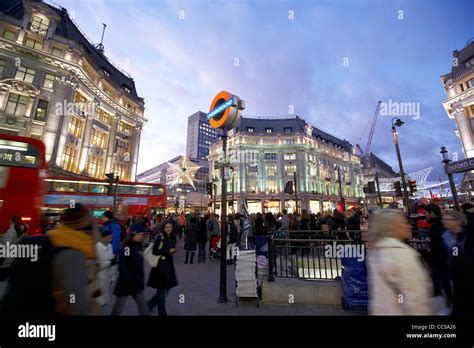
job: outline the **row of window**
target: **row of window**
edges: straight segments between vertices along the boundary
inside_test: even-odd
[[[284,127],[283,132],[286,133],[291,133],[292,131],[292,127]],[[255,127],[247,127],[247,132],[251,133],[255,132]],[[265,128],[265,133],[273,133],[273,128]]]
[[[89,156],[86,163],[86,168],[85,170],[88,175],[94,178],[103,178],[105,170],[104,165],[104,159],[100,157],[94,156]],[[78,151],[71,146],[65,145],[63,154],[62,165],[61,165],[64,170],[77,173],[77,161]],[[119,176],[120,180],[125,180],[127,171],[127,165],[122,163],[115,163],[114,161],[113,165],[113,169],[112,169],[116,176]]]
[[[474,78],[469,80],[466,83],[466,88],[465,88],[463,83],[460,83],[460,85],[461,91],[465,91],[463,90],[468,89],[474,86]]]

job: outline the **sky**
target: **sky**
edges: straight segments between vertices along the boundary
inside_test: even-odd
[[[405,172],[409,173],[429,167],[435,167],[429,179],[437,181],[439,175],[444,178],[439,150],[443,144],[451,154],[457,152],[459,160],[463,158],[460,140],[454,133],[455,123],[447,115],[442,105],[446,95],[439,76],[451,71],[452,50],[463,48],[474,35],[472,24],[474,0],[413,0],[401,1],[371,0],[251,0],[81,0],[55,0],[58,4],[68,9],[70,15],[94,42],[99,42],[103,23],[107,24],[104,41],[105,53],[112,61],[132,75],[139,95],[145,99],[145,116],[148,120],[142,133],[138,170],[138,174],[186,152],[187,117],[199,110],[208,112],[211,101],[219,91],[226,90],[245,100],[247,106],[242,115],[273,116],[298,115],[311,124],[353,144],[359,143],[364,149],[377,102],[418,103],[420,114],[400,117],[405,123],[398,132]],[[395,171],[399,170],[391,132],[391,115],[379,115],[370,150],[391,165]]]

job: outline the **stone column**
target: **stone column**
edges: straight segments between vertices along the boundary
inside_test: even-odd
[[[140,141],[141,133],[143,125],[141,123],[137,123],[134,134],[133,138],[133,142],[131,154],[131,164],[129,167],[129,171],[130,169],[129,175],[130,181],[135,181],[138,160],[139,152]]]
[[[79,166],[78,171],[84,175],[86,175],[86,165],[87,159],[89,155],[89,151],[91,147],[91,137],[93,126],[94,115],[87,113],[86,118],[85,126],[82,139],[80,153]]]
[[[463,106],[460,106],[456,108],[455,107],[453,115],[455,119],[457,127],[463,148],[464,154],[466,158],[474,157],[474,138],[471,129],[470,121],[469,117],[465,114]]]
[[[105,173],[109,173],[112,172],[113,163],[114,159],[115,147],[116,135],[118,123],[120,119],[120,116],[116,115],[112,118],[112,123],[109,130],[109,136],[106,155]]]

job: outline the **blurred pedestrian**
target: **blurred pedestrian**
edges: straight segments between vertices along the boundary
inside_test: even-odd
[[[368,256],[369,313],[373,315],[433,315],[434,311],[431,304],[432,294],[432,284],[428,273],[421,262],[419,255],[415,250],[404,242],[411,238],[411,227],[401,211],[393,209],[382,209],[379,214],[373,215],[369,230],[370,252]]]
[[[111,243],[112,239],[112,234],[110,230],[101,232],[102,238],[96,245],[96,251],[98,267],[97,280],[101,294],[95,299],[100,307],[101,305],[101,311],[104,316],[110,314],[109,310],[109,305],[111,297],[111,286],[113,281],[114,273],[112,268],[116,263],[116,258],[113,252]]]
[[[153,311],[154,307],[158,307],[158,314],[161,316],[167,316],[166,305],[166,298],[171,288],[175,287],[178,283],[174,266],[173,255],[176,251],[176,225],[169,220],[161,224],[162,228],[153,245],[153,254],[164,257],[159,260],[157,267],[152,267],[147,285],[157,290],[156,293],[147,303],[149,310]]]
[[[122,312],[128,297],[132,296],[137,305],[138,309],[140,315],[149,315],[149,311],[144,296],[144,260],[141,251],[144,238],[144,231],[131,230],[129,236],[123,242],[123,247],[119,255],[118,267],[119,273],[117,282],[114,293],[116,297],[115,303],[112,310],[111,315],[120,315]]]
[[[189,263],[192,264],[197,246],[197,238],[199,227],[196,217],[192,216],[189,221],[188,228],[187,226],[185,237],[184,245],[184,249],[186,252],[185,260],[185,264]]]
[[[112,236],[112,242],[111,242],[114,255],[117,256],[119,255],[121,248],[121,227],[118,220],[114,215],[113,211],[106,211],[101,215],[104,220],[102,230],[105,232],[110,232]]]
[[[205,262],[206,258],[206,245],[208,240],[207,229],[207,221],[206,217],[201,217],[199,220],[199,225],[197,237],[198,247],[198,262]]]

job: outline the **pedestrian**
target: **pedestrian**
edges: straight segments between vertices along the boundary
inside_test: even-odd
[[[263,236],[264,234],[264,225],[263,216],[260,212],[256,214],[255,223],[255,231],[254,235],[257,236]]]
[[[196,217],[192,216],[189,221],[188,228],[187,226],[184,244],[184,249],[186,252],[185,260],[185,264],[189,263],[192,264],[197,246],[197,238],[199,227]]]
[[[201,217],[199,221],[199,225],[197,237],[198,247],[198,262],[202,262],[204,263],[206,259],[206,245],[208,240],[207,231],[207,221],[206,217]]]
[[[140,315],[149,315],[149,311],[144,296],[144,260],[141,252],[142,244],[144,240],[144,231],[131,230],[128,237],[123,242],[123,247],[119,253],[118,268],[119,273],[117,282],[115,287],[114,294],[116,297],[115,303],[112,310],[111,315],[120,315],[122,312],[128,297],[132,296],[137,305],[138,309]]]
[[[209,218],[207,222],[207,238],[209,241],[209,260],[211,260],[212,244],[211,242],[213,238],[220,235],[220,229],[219,222],[215,213],[211,213]]]
[[[242,236],[242,220],[241,216],[237,211],[234,216],[234,223],[237,229],[238,233],[238,240],[237,244],[240,245]]]
[[[474,312],[474,277],[472,277],[472,271],[474,268],[474,244],[472,236],[473,231],[465,230],[468,222],[466,216],[462,213],[458,211],[448,211],[443,214],[442,220],[446,230],[442,235],[446,248],[448,256],[448,269],[449,277],[452,283],[453,295],[453,315],[471,317]]]
[[[288,231],[289,229],[289,225],[290,223],[287,210],[285,209],[284,208],[282,212],[283,214],[280,220],[281,224],[281,228],[280,229],[284,231]]]
[[[112,239],[112,234],[110,230],[101,232],[102,238],[96,245],[96,251],[98,267],[97,280],[101,294],[95,299],[101,308],[102,315],[109,315],[109,306],[111,295],[111,287],[114,275],[115,274],[112,268],[116,263],[116,258],[113,252],[111,243]]]
[[[115,217],[113,212],[108,210],[103,213],[102,217],[104,221],[102,229],[105,232],[110,232],[112,236],[112,242],[111,242],[114,255],[117,256],[119,255],[121,248],[121,227],[117,218]]]
[[[162,256],[165,258],[160,259],[157,266],[152,268],[149,277],[147,285],[155,289],[156,289],[156,295],[147,302],[148,307],[151,312],[156,307],[158,307],[158,314],[161,316],[167,316],[166,305],[166,298],[171,288],[175,287],[178,283],[174,266],[173,255],[176,251],[176,226],[170,220],[163,222],[161,232],[157,237],[153,245],[153,254]]]
[[[370,250],[368,257],[369,312],[372,315],[433,315],[434,311],[431,305],[432,293],[432,284],[428,273],[424,267],[416,250],[404,242],[411,238],[411,227],[401,211],[397,209],[381,209],[380,213],[371,217],[369,234]]]
[[[182,239],[183,234],[186,227],[187,220],[185,215],[183,211],[177,218],[178,222],[180,228],[178,232],[179,239]]]
[[[235,255],[235,249],[238,241],[239,235],[236,225],[235,225],[233,216],[229,213],[227,222],[228,224],[227,245],[226,256],[228,266],[229,265],[233,264],[234,259]]]
[[[452,290],[448,270],[448,253],[442,236],[445,231],[445,228],[442,221],[442,215],[440,207],[435,204],[428,204],[425,208],[428,217],[427,221],[430,225],[428,234],[430,238],[429,251],[427,254],[427,261],[431,268],[434,290],[434,296],[441,296],[443,290],[446,301],[446,306],[451,307],[453,300]]]
[[[2,245],[6,248],[8,248],[8,245],[13,245],[18,243],[18,242],[27,231],[27,227],[22,221],[20,216],[16,215],[11,217],[9,229],[3,234],[0,234],[0,245]],[[7,286],[7,282],[11,272],[11,266],[15,258],[4,258],[0,260],[0,304],[3,300],[3,296],[5,292]]]
[[[360,214],[354,209],[350,209],[350,216],[347,223],[347,230],[352,231],[360,231],[361,229],[361,223]]]

